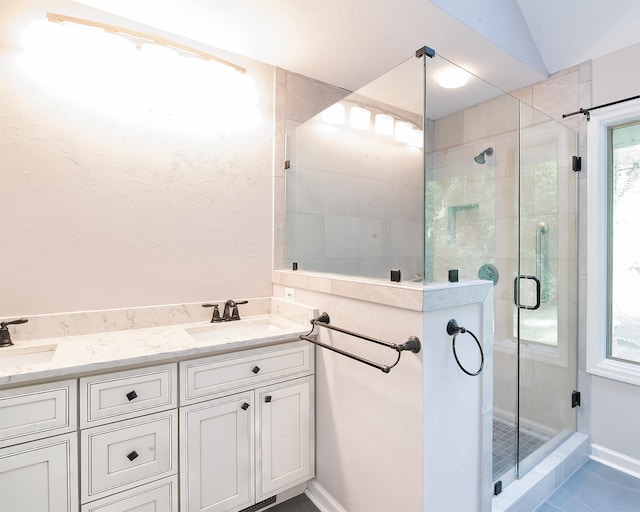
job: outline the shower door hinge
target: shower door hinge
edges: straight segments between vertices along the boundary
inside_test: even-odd
[[[581,157],[573,155],[572,160],[572,169],[574,172],[578,172],[582,170],[581,161]]]
[[[571,397],[571,401],[572,407],[573,408],[577,407],[581,405],[581,394],[579,391],[575,390],[572,393]]]
[[[425,55],[430,58],[434,58],[436,54],[434,49],[431,48],[427,46],[424,46],[415,51],[415,58],[419,58]]]

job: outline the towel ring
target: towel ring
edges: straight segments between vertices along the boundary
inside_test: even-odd
[[[446,330],[449,335],[453,335],[452,348],[455,360],[461,370],[466,374],[470,376],[477,376],[482,372],[484,364],[484,351],[478,339],[474,333],[458,325],[456,319],[452,319],[448,322]],[[458,357],[456,349],[456,339],[459,333],[468,333],[475,341],[479,349],[481,360],[479,369],[475,372],[470,372],[463,366]]]

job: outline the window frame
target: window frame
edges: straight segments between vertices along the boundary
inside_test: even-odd
[[[609,128],[640,121],[640,100],[632,100],[598,111],[591,112],[587,130],[587,221],[586,229],[587,239],[587,264],[586,287],[587,296],[586,315],[586,371],[591,374],[635,385],[640,386],[640,364],[612,358],[608,355],[609,321],[609,248],[610,244],[609,231],[609,177],[610,167]]]

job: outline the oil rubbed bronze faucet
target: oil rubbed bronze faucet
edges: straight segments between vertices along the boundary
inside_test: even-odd
[[[238,308],[238,304],[245,304],[249,302],[245,300],[241,301],[235,301],[230,299],[225,302],[224,312],[222,316],[220,316],[219,308],[219,304],[215,304],[207,303],[202,305],[202,307],[212,307],[213,311],[212,318],[210,322],[213,323],[240,320]]]
[[[0,322],[0,347],[8,347],[13,345],[8,327],[8,325],[22,324],[28,322],[28,319],[23,318],[14,320]]]
[[[235,301],[230,299],[226,301],[224,310],[222,318],[222,321],[229,321],[240,320],[239,312],[237,306],[240,304],[245,304],[249,302],[245,300],[243,301]]]

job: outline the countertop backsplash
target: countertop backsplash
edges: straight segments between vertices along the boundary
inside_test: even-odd
[[[219,303],[221,315],[226,299],[193,303],[149,306],[129,308],[25,316],[29,321],[24,324],[9,326],[12,338],[17,345],[22,341],[30,341],[57,337],[81,335],[162,326],[191,323],[210,320],[212,315],[212,309],[201,307],[206,303]],[[265,314],[272,314],[300,324],[308,324],[313,310],[307,306],[272,297],[262,297],[245,299],[239,297],[235,300],[248,300],[247,304],[238,305],[241,317]],[[19,317],[0,318],[0,320],[7,321]]]

